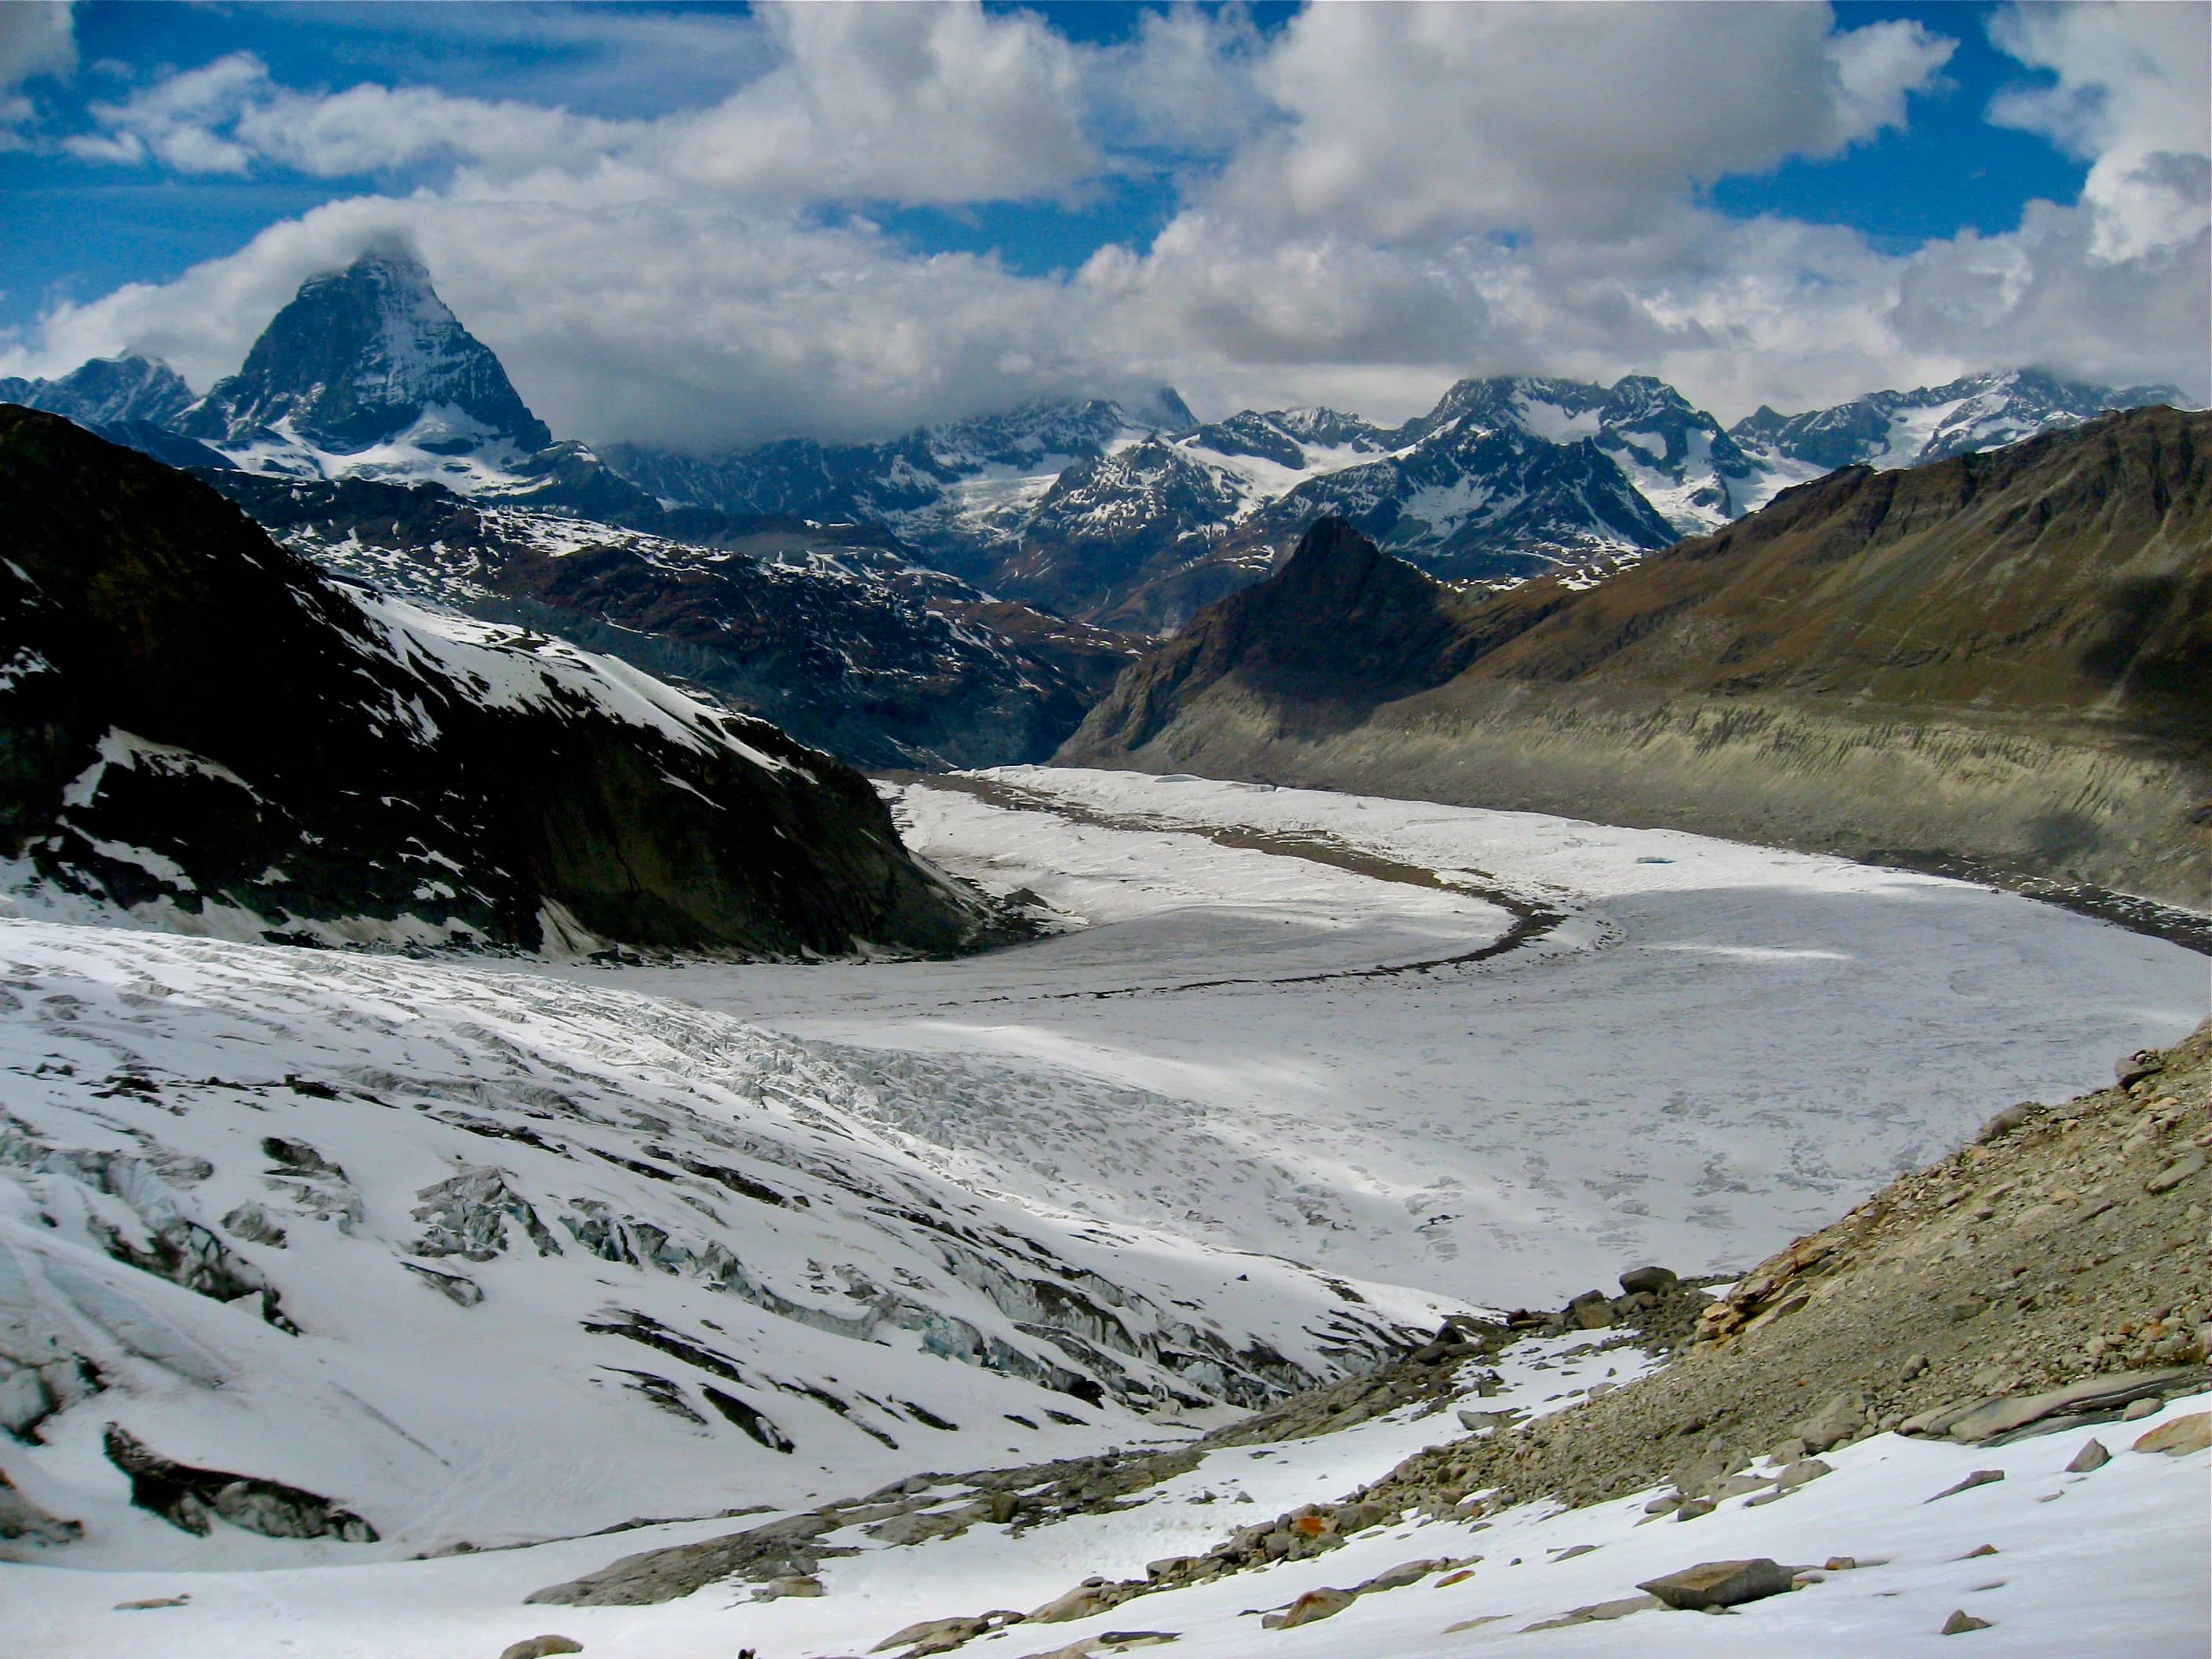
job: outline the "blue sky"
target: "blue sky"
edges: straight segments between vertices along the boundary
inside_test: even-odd
[[[1902,376],[1944,366],[1937,319],[1988,312],[1970,290],[2018,252],[2055,261],[2069,234],[2102,263],[2049,275],[2040,313],[1956,360],[2036,353],[2080,372],[2187,371],[2201,253],[2168,238],[2135,337],[2115,337],[2111,247],[2142,243],[2160,204],[2127,199],[2124,163],[2174,153],[2184,198],[2197,191],[2186,87],[2202,6],[2130,8],[2165,16],[2131,57],[2103,47],[2110,21],[1975,4],[1601,8],[1437,9],[1168,8],[1098,3],[949,8],[927,43],[912,17],[793,18],[726,7],[100,3],[69,13],[70,45],[0,83],[14,137],[0,152],[0,359],[38,368],[107,328],[137,328],[200,379],[251,334],[251,319],[227,318],[194,338],[180,316],[187,289],[222,288],[243,306],[331,235],[381,216],[449,243],[463,198],[513,216],[550,188],[514,135],[544,118],[546,167],[576,183],[564,233],[598,260],[646,198],[685,234],[732,235],[732,261],[772,263],[767,235],[809,272],[860,259],[877,289],[909,290],[919,308],[881,321],[893,339],[947,314],[918,295],[960,275],[963,303],[1020,313],[1038,334],[983,370],[976,342],[917,368],[921,407],[1083,372],[1069,339],[1110,304],[1114,348],[1096,373],[1194,380],[1203,402],[1291,390],[1303,368],[1320,394],[1418,401],[1417,383],[1485,366],[1701,375],[1715,403],[1842,389],[1841,374]],[[1884,315],[1768,377],[1720,362],[1763,350],[1748,315],[1697,314],[1699,284],[1768,305],[1778,284],[1826,294],[1857,283]],[[849,140],[839,125],[884,100],[876,68],[900,53],[913,130]],[[411,111],[354,109],[342,95],[359,87],[428,94],[453,141],[410,144]],[[844,400],[801,398],[792,419],[831,430],[881,397],[863,368]],[[1482,115],[1526,90],[1515,54],[1559,78],[1558,94],[1520,121]],[[464,252],[432,263],[442,286],[487,289],[495,259]],[[2158,82],[2164,130],[2128,131],[2129,74]],[[544,396],[592,403],[586,367],[546,365]],[[130,285],[176,294],[175,316],[155,316]],[[2052,307],[2064,291],[2085,311],[2078,343]],[[501,294],[520,342],[530,296]],[[1313,267],[1334,260],[1341,283],[1320,298]],[[964,111],[971,72],[995,101]],[[718,294],[749,318],[771,300]],[[561,112],[596,120],[582,136],[557,127]],[[1185,270],[1201,244],[1232,255]],[[1559,63],[1590,42],[1586,76]],[[1355,290],[1372,315],[1335,316]]]

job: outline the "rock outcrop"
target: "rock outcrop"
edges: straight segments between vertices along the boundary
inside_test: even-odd
[[[1062,763],[1179,770],[1673,828],[2005,879],[2107,888],[2195,909],[2212,900],[2212,415],[2149,408],[1905,471],[1854,467],[1792,490],[1718,534],[1686,540],[1601,583],[1554,576],[1480,599],[1444,588],[1407,567],[1380,576],[1374,549],[1324,523],[1268,583],[1212,605],[1176,640],[1129,669],[1058,756]],[[1388,605],[1364,600],[1387,581]]]

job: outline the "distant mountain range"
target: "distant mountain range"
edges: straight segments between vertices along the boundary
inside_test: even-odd
[[[483,619],[552,631],[690,683],[860,766],[927,769],[1039,760],[1049,754],[1142,643],[989,595],[927,565],[882,524],[663,503],[580,444],[556,442],[517,393],[495,356],[459,322],[416,261],[378,252],[306,283],[258,339],[241,369],[198,399],[169,368],[137,356],[96,361],[53,381],[0,381],[0,398],[57,414],[212,483],[291,545],[343,577]],[[999,452],[1036,459],[1051,443],[1083,442],[1101,417],[1078,409],[1002,424]]]
[[[1784,493],[1759,511],[1594,584],[1566,572],[1492,593],[1455,589],[1396,558],[1340,517],[1321,520],[1267,580],[1220,600],[1122,677],[1057,757],[1061,763],[1184,771],[1678,829],[2006,879],[2105,888],[2203,911],[2212,902],[2212,415],[2144,408],[1909,470],[1849,467]],[[1899,406],[1884,442],[1960,442],[1959,398]]]
[[[1495,583],[1557,570],[1597,576],[1759,508],[1783,489],[1847,465],[1907,467],[2083,422],[2108,409],[2181,401],[2173,387],[2077,386],[2030,369],[1991,373],[1787,416],[1765,407],[1728,428],[1656,378],[1632,374],[1609,386],[1522,375],[1460,380],[1429,413],[1391,428],[1329,409],[1249,410],[1202,423],[1171,389],[1133,403],[1073,398],[924,428],[880,443],[834,445],[794,438],[714,456],[552,441],[489,349],[467,332],[411,258],[380,251],[307,283],[257,341],[240,370],[199,398],[167,367],[133,356],[90,363],[54,381],[0,381],[0,398],[61,413],[173,464],[307,480],[441,485],[462,496],[567,514],[695,544],[726,538],[715,514],[888,531],[891,552],[971,585],[979,601],[1007,601],[1139,636],[1176,629],[1206,603],[1262,578],[1318,518],[1334,516],[1446,580]]]

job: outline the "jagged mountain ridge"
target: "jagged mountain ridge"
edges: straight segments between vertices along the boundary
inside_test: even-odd
[[[696,457],[624,445],[608,447],[608,463],[668,502],[741,512],[780,512],[820,519],[855,519],[884,524],[951,573],[973,579],[990,570],[993,553],[1016,546],[1031,510],[1061,473],[1153,434],[1194,426],[1196,419],[1170,388],[1135,406],[1101,398],[1034,402],[1009,411],[919,428],[883,443],[834,445],[793,438],[722,456]]]
[[[2016,880],[2090,884],[2196,909],[2212,908],[2212,416],[2147,408],[1909,471],[1856,466],[1785,492],[1763,510],[1709,537],[1688,539],[1595,586],[1558,575],[1479,599],[1399,568],[1387,625],[1369,625],[1358,606],[1297,604],[1292,589],[1368,584],[1382,552],[1337,525],[1321,528],[1267,584],[1224,599],[1122,678],[1056,758],[1062,763],[1182,770],[1685,829],[1875,860],[1988,870]],[[1354,665],[1377,664],[1326,678],[1279,665]]]
[[[127,352],[114,357],[91,360],[67,374],[48,380],[0,377],[0,403],[16,404],[64,416],[83,425],[96,427],[116,422],[143,422],[161,424],[173,423],[196,400],[186,381],[166,362]]]
[[[1392,428],[1325,408],[1245,412],[1180,429],[1097,404],[1072,459],[1032,447],[1002,461],[973,435],[988,422],[924,429],[879,446],[775,445],[699,462],[637,448],[611,451],[611,460],[671,501],[881,518],[938,562],[984,586],[1085,618],[1147,632],[1178,628],[1202,605],[1262,577],[1318,517],[1342,515],[1434,573],[1461,580],[1514,580],[1559,567],[1600,575],[1687,534],[1706,532],[1766,503],[1779,489],[1820,475],[1828,428],[1918,434],[1913,443],[1859,441],[1843,462],[1902,466],[2075,423],[2106,408],[2179,398],[2171,387],[2096,388],[2017,371],[1972,377],[1945,387],[1885,393],[1787,422],[1766,410],[1728,429],[1656,378],[1632,374],[1608,386],[1524,375],[1458,381],[1429,413]]]
[[[933,769],[1041,760],[1054,750],[1139,647],[1137,642],[988,599],[962,582],[912,562],[883,533],[787,518],[722,520],[712,546],[423,485],[407,487],[358,480],[310,483],[230,473],[210,479],[282,541],[330,570],[407,599],[489,621],[538,628],[694,685],[859,767]]]
[[[0,434],[0,823],[17,905],[249,939],[576,951],[625,945],[759,955],[957,947],[987,923],[980,906],[905,852],[884,805],[864,779],[760,721],[708,707],[631,668],[527,630],[490,629],[334,584],[202,483],[40,412],[3,409]]]
[[[493,354],[463,327],[411,258],[374,252],[307,283],[262,334],[242,369],[198,401],[173,369],[140,356],[100,361],[53,382],[13,382],[0,389],[208,479],[332,568],[409,598],[577,639],[662,675],[683,676],[860,766],[930,769],[1041,760],[1068,734],[1139,643],[995,599],[929,569],[877,521],[827,524],[663,504],[575,441],[556,442],[522,403]],[[997,460],[1090,444],[1121,417],[1102,405],[996,423]]]

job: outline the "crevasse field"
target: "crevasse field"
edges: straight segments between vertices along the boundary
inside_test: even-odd
[[[1688,1272],[1744,1267],[2022,1098],[2057,1099],[2106,1082],[2114,1054],[2179,1037],[2207,1012],[2204,957],[2046,906],[1966,885],[1665,832],[1145,775],[1014,769],[899,792],[911,843],[959,876],[1033,901],[1047,936],[967,961],[752,966],[407,962],[21,921],[0,922],[9,1083],[0,1153],[0,1349],[61,1340],[98,1358],[98,1387],[53,1370],[7,1466],[24,1498],[86,1524],[82,1542],[0,1567],[0,1652],[52,1656],[483,1656],[545,1630],[620,1659],[788,1659],[862,1653],[909,1621],[1047,1601],[1089,1574],[1127,1575],[1293,1504],[1334,1498],[1459,1428],[1448,1413],[1209,1456],[1121,1512],[912,1546],[841,1534],[822,1597],[754,1605],[736,1585],[640,1608],[524,1607],[523,1595],[644,1547],[709,1537],[900,1480],[1192,1437],[1280,1384],[1334,1376],[1454,1308],[1553,1306],[1644,1260]],[[2203,1459],[2129,1458],[2076,1483],[2051,1439],[1972,1450],[1881,1437],[1832,1455],[1837,1473],[1777,1510],[1710,1516],[1696,1553],[1890,1562],[1695,1627],[1698,1652],[1851,1656],[1934,1651],[1948,1607],[1998,1609],[1977,1651],[2079,1656],[2086,1614],[2112,1655],[2200,1654],[2207,1544]],[[1650,1652],[1645,1620],[1527,1634],[1523,1626],[1683,1564],[1680,1538],[1637,1526],[1641,1502],[1382,1528],[1324,1559],[1143,1599],[1093,1620],[1006,1631],[975,1650],[1022,1659],[1127,1628],[1169,1630],[1192,1656]],[[100,1437],[118,1419],[168,1456],[301,1485],[374,1522],[374,1543],[186,1534],[136,1509]],[[1481,1555],[1472,1578],[1366,1598],[1322,1626],[1262,1633],[1245,1611],[1422,1558]],[[1644,1363],[1574,1337],[1512,1348],[1501,1403],[1553,1409]],[[197,1294],[116,1259],[204,1232],[220,1272]],[[1971,1462],[2010,1477],[1929,1509]]]

